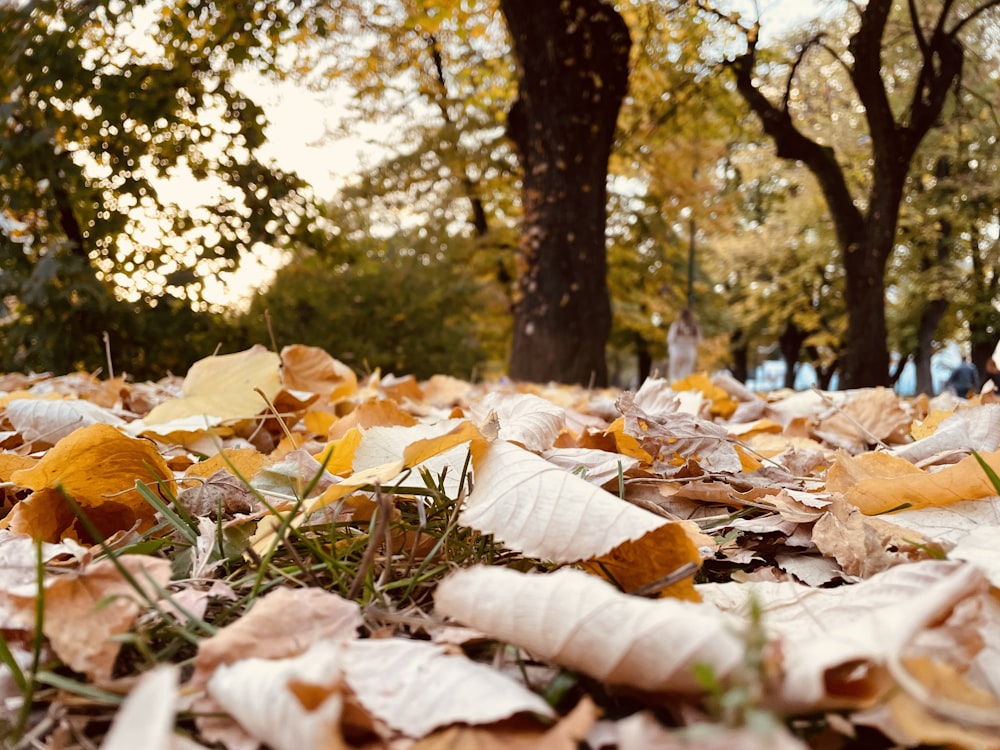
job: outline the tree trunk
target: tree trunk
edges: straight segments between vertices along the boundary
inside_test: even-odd
[[[748,379],[749,373],[748,363],[749,355],[749,343],[742,329],[737,329],[730,333],[729,346],[731,361],[730,369],[734,378],[743,383]]]
[[[844,258],[848,328],[842,351],[842,387],[850,388],[888,384],[889,360],[884,298],[886,265],[893,249],[905,179],[917,147],[939,119],[946,100],[961,75],[965,51],[957,34],[971,21],[998,4],[998,0],[986,0],[953,13],[953,2],[943,3],[936,18],[928,20],[912,1],[908,6],[920,66],[905,109],[897,120],[883,75],[883,38],[894,0],[871,0],[859,11],[861,24],[850,40],[850,76],[868,124],[873,161],[870,191],[858,201],[851,193],[843,170],[832,150],[800,132],[788,108],[795,72],[804,55],[822,41],[819,36],[801,47],[779,105],[764,95],[756,67],[758,27],[746,28],[748,50],[730,63],[740,94],[774,142],[779,157],[803,162],[818,180],[828,206]]]
[[[523,171],[523,220],[519,250],[518,296],[514,310],[514,331],[509,371],[512,379],[604,385],[607,379],[605,348],[611,325],[605,240],[607,164],[619,109],[627,89],[630,37],[624,21],[611,6],[600,0],[502,0],[500,5],[510,30],[518,66],[519,95],[508,116],[508,134],[515,146]]]
[[[779,339],[779,343],[785,365],[784,388],[794,388],[797,373],[796,368],[800,357],[802,346],[807,336],[791,320],[786,326]]]
[[[641,384],[649,377],[652,366],[652,355],[650,351],[648,342],[644,339],[640,333],[636,332],[635,337],[637,364],[637,373],[638,383]]]

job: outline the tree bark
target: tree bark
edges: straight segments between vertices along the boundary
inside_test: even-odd
[[[747,381],[749,374],[749,342],[743,329],[738,328],[730,333],[729,342],[729,349],[731,362],[730,367],[731,374],[736,379],[743,384]]]
[[[518,63],[518,96],[508,115],[508,135],[514,143],[523,171],[522,201],[524,214],[519,248],[518,295],[515,303],[510,372],[512,379],[603,385],[607,379],[605,348],[611,325],[605,240],[607,164],[619,109],[627,89],[630,36],[622,17],[603,0],[500,0]]]
[[[797,373],[796,367],[799,363],[802,347],[807,337],[806,332],[802,331],[794,322],[789,321],[779,338],[780,348],[785,365],[784,388],[794,389]]]
[[[871,138],[873,164],[869,192],[856,202],[833,151],[806,136],[796,126],[787,107],[792,81],[787,84],[785,98],[777,105],[765,96],[755,75],[757,28],[747,29],[748,51],[730,62],[739,94],[762,121],[763,129],[775,143],[778,157],[804,162],[817,179],[826,199],[844,260],[848,325],[841,358],[842,386],[848,388],[888,384],[890,375],[885,308],[885,276],[887,262],[894,248],[899,212],[907,173],[917,147],[937,121],[947,97],[960,77],[965,53],[958,34],[971,20],[998,4],[998,0],[978,3],[960,17],[948,18],[954,3],[946,1],[932,26],[922,25],[915,3],[910,4],[920,68],[906,110],[896,119],[882,75],[882,42],[894,0],[871,0],[859,11],[861,22],[849,45],[853,61],[848,72],[865,112]],[[803,47],[799,61],[809,48]]]

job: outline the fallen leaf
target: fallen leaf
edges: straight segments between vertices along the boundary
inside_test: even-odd
[[[15,506],[9,515],[0,522],[0,527],[55,543],[64,536],[93,541],[64,499],[66,495],[77,504],[104,537],[137,524],[140,532],[153,527],[156,510],[135,490],[136,482],[144,482],[170,496],[176,492],[171,472],[153,444],[144,440],[128,437],[109,425],[97,424],[76,431],[61,440],[33,467],[14,472],[10,481],[35,492]]]
[[[281,389],[280,358],[259,344],[247,350],[231,354],[209,356],[193,364],[183,382],[183,397],[165,402],[157,406],[140,421],[145,425],[158,425],[185,418],[207,415],[224,420],[251,419],[267,407],[266,399],[273,400]]]
[[[649,532],[638,540],[624,542],[608,553],[594,560],[584,563],[582,567],[596,575],[610,580],[627,593],[632,593],[644,586],[654,583],[690,565],[689,573],[671,585],[652,593],[661,597],[670,597],[692,601],[701,601],[693,586],[693,578],[701,563],[701,556],[684,527],[683,522],[669,522]]]
[[[615,723],[615,734],[617,750],[807,750],[807,746],[795,737],[782,725],[775,721],[762,726],[731,728],[717,724],[699,723],[679,729],[670,730],[660,724],[649,711],[641,711]]]
[[[476,663],[463,656],[448,654],[444,647],[420,641],[400,639],[369,639],[352,642],[345,647],[342,662],[345,679],[362,706],[388,725],[411,737],[423,737],[435,729],[452,724],[487,724],[524,712],[550,718],[554,712],[542,698],[489,666]]]
[[[78,399],[66,400],[35,399],[19,399],[11,402],[4,412],[6,417],[25,442],[36,448],[53,445],[76,430],[94,424],[122,425],[125,421],[111,412],[88,401]]]
[[[257,741],[277,750],[304,750],[308,749],[339,750],[348,747],[340,731],[343,696],[341,690],[341,649],[339,640],[327,640],[299,643],[298,655],[284,658],[244,657],[219,666],[207,684],[207,693]]]
[[[358,605],[335,594],[316,589],[292,589],[283,587],[274,589],[257,600],[252,608],[240,618],[200,643],[194,665],[195,671],[189,685],[202,686],[221,664],[230,664],[251,656],[272,659],[301,654],[315,641],[327,638],[353,638],[362,621]]]
[[[413,745],[413,750],[573,750],[585,746],[584,742],[599,713],[590,697],[584,696],[573,710],[553,727],[545,728],[538,722],[520,717],[516,719],[483,726],[472,726],[456,725],[432,734]]]
[[[743,661],[744,645],[738,634],[738,622],[711,607],[674,599],[650,600],[623,594],[607,583],[580,571],[564,568],[545,575],[525,575],[508,569],[479,566],[458,571],[441,581],[435,594],[435,612],[452,618],[497,639],[520,646],[536,656],[586,674],[608,684],[655,692],[700,694],[704,688],[695,675],[697,666],[708,667],[721,682]]]
[[[704,471],[733,474],[742,471],[742,462],[725,428],[708,421],[680,412],[660,412],[654,416],[646,413],[637,407],[631,395],[627,392],[618,399],[618,407],[624,417],[624,431],[635,439],[645,452],[652,456],[652,469],[658,475],[668,477],[676,475],[691,462],[698,464]]]
[[[170,580],[170,561],[135,555],[121,555],[115,561],[103,560],[76,571],[48,577],[44,584],[44,611],[43,630],[54,652],[72,669],[86,674],[92,681],[101,682],[110,678],[113,665],[122,645],[117,637],[129,631],[149,600],[155,601],[160,597],[150,580],[162,589]],[[37,596],[36,584],[32,583],[8,593],[12,600],[16,602],[23,622],[33,622]],[[123,576],[119,569],[124,569],[131,580]]]
[[[340,400],[353,394],[357,388],[357,376],[348,366],[334,358],[324,350],[317,347],[301,345],[291,345],[283,348],[280,357],[282,365],[282,378],[286,388],[318,394],[331,402]]]
[[[146,750],[176,750],[173,740],[179,675],[179,668],[173,665],[160,665],[145,673],[134,686],[116,714],[110,729],[101,745],[101,750],[133,750],[140,747]]]
[[[848,575],[867,578],[892,566],[928,557],[928,549],[936,549],[939,555],[943,557],[943,551],[935,543],[910,529],[899,526],[888,519],[866,516],[857,508],[841,500],[835,500],[827,512],[814,524],[812,538],[821,553],[835,560]]]
[[[932,472],[920,470],[905,460],[883,453],[871,453],[856,457],[838,459],[828,472],[827,488],[843,492],[845,500],[868,515],[875,515],[895,509],[927,507],[992,496],[998,494],[973,455],[954,465]],[[996,471],[1000,471],[1000,451],[979,454]]]
[[[913,415],[903,408],[899,399],[892,390],[880,387],[860,390],[849,395],[846,401],[833,416],[823,419],[814,431],[833,444],[855,453],[860,452],[879,442],[898,444],[906,442]]]
[[[565,410],[540,397],[531,394],[491,392],[469,408],[474,421],[483,422],[492,414],[496,415],[499,425],[498,439],[516,443],[529,450],[538,452],[551,448],[566,422]]]
[[[665,523],[664,519],[638,508],[525,450],[505,441],[490,444],[483,457],[475,464],[475,485],[459,518],[461,524],[489,534],[509,547],[527,555],[557,562],[570,562],[604,555],[624,542],[639,538]]]
[[[986,580],[973,565],[948,561],[929,560],[894,567],[852,586],[818,589],[791,582],[765,584],[754,582],[699,585],[698,590],[704,600],[733,615],[749,613],[751,602],[757,602],[771,637],[779,640],[782,657],[781,680],[771,705],[778,710],[795,712],[871,706],[888,695],[895,684],[889,668],[890,662],[904,655],[904,650],[921,632],[936,624],[965,598],[986,595]],[[962,629],[953,635],[953,650],[968,638]]]
[[[391,426],[395,425],[410,426],[417,424],[416,418],[404,411],[394,401],[383,399],[370,399],[359,404],[350,413],[333,423],[327,436],[329,441],[334,441],[342,438],[350,431],[356,428],[365,429],[377,426]]]

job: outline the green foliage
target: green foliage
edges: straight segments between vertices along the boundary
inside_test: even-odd
[[[425,378],[439,372],[466,378],[493,369],[502,353],[498,341],[505,339],[504,323],[489,317],[495,303],[489,300],[490,286],[480,287],[464,267],[450,262],[449,247],[431,246],[418,234],[409,238],[396,235],[385,241],[332,238],[322,251],[307,251],[280,271],[269,288],[253,300],[241,323],[251,342],[270,342],[269,322],[278,347],[294,343],[318,346],[359,371],[378,369]]]
[[[0,323],[7,367],[68,370],[102,361],[101,332],[125,326],[129,316],[148,308],[123,305],[120,301],[174,304],[168,298],[198,300],[202,277],[232,267],[258,243],[278,244],[300,229],[306,209],[297,178],[262,163],[254,152],[264,141],[264,113],[232,85],[236,66],[251,60],[260,68],[273,62],[275,44],[287,39],[301,13],[297,4],[274,0],[183,5],[148,2],[37,0],[0,5],[0,242],[0,298],[5,306]],[[189,192],[205,192],[204,208],[178,207],[162,196],[163,178],[186,178]]]

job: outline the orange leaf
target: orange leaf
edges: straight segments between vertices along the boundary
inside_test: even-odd
[[[333,424],[328,435],[328,440],[335,440],[341,438],[353,427],[366,428],[377,426],[391,426],[395,425],[412,426],[418,422],[415,418],[398,407],[395,402],[388,400],[370,400],[361,404],[353,411]]]
[[[337,401],[354,393],[357,388],[357,377],[351,368],[335,359],[321,348],[302,345],[290,345],[281,350],[282,378],[285,385],[289,389],[306,391],[324,396],[331,401]]]
[[[605,555],[584,563],[582,567],[603,578],[611,578],[628,594],[645,585],[664,578],[688,563],[693,563],[700,567],[701,559],[697,549],[680,523],[673,522],[656,528],[636,540],[626,541]],[[657,594],[661,597],[670,597],[692,601],[701,601],[693,585],[693,576],[698,568],[694,568],[690,575],[662,590]]]
[[[828,489],[843,492],[846,501],[868,515],[874,515],[902,507],[915,508],[946,505],[957,502],[993,496],[997,493],[973,455],[956,464],[932,473],[921,470],[905,460],[882,453],[872,453],[849,459],[840,459],[831,467],[828,477]],[[996,471],[1000,472],[1000,451],[979,454]]]
[[[35,492],[16,506],[10,514],[0,522],[0,526],[53,543],[66,535],[83,541],[88,538],[65,501],[63,493],[73,499],[88,515],[99,531],[105,536],[130,528],[138,521],[140,532],[153,526],[155,510],[135,489],[136,482],[165,482],[164,492],[176,493],[172,473],[151,442],[126,436],[110,425],[96,424],[76,431],[59,441],[34,467],[14,472],[10,480]]]

